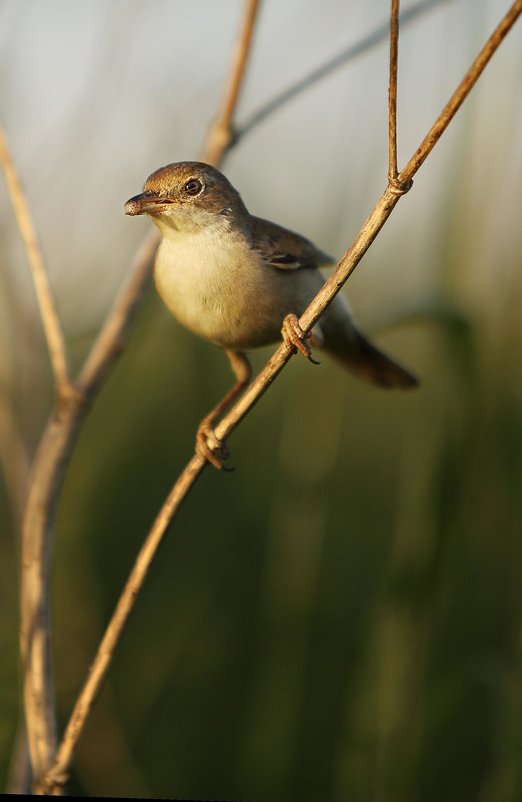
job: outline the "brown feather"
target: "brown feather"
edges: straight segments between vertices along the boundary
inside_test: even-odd
[[[281,270],[290,270],[315,268],[335,263],[333,258],[317,248],[314,244],[304,237],[296,233],[267,220],[252,216],[252,242],[254,249],[261,253],[266,262],[275,268]]]

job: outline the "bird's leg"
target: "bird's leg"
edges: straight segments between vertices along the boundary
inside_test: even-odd
[[[229,454],[226,445],[217,438],[214,429],[214,423],[241,393],[249,382],[251,375],[251,368],[249,360],[244,352],[234,351],[226,349],[226,353],[237,380],[235,384],[224,397],[203,419],[198,428],[196,436],[196,452],[199,456],[208,461],[218,469],[228,469],[222,464]]]
[[[288,346],[296,349],[312,363],[318,365],[320,363],[312,357],[312,352],[310,346],[307,341],[311,337],[311,333],[305,333],[299,324],[298,318],[295,314],[291,313],[284,318],[281,331],[284,343]]]

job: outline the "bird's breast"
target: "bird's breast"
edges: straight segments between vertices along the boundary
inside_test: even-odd
[[[274,283],[278,277],[244,241],[228,232],[226,236],[218,231],[204,231],[188,234],[173,231],[171,235],[163,238],[157,254],[155,266],[155,281],[159,293],[168,308],[181,323],[198,335],[222,347],[245,349],[271,342],[278,338],[285,302]]]

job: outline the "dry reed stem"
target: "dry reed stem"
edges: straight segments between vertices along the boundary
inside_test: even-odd
[[[182,472],[166,500],[145,540],[104,636],[68,724],[54,764],[40,786],[51,793],[57,786],[66,782],[70,765],[81,733],[105,678],[114,651],[154,557],[175,514],[205,465],[204,461],[195,454]],[[298,321],[305,332],[310,330],[365,254],[402,195],[410,189],[412,178],[436,143],[485,67],[487,63],[522,11],[522,0],[517,0],[490,38],[410,161],[396,179],[389,184],[354,241],[322,288]],[[239,400],[216,427],[216,435],[221,441],[226,439],[267,390],[294,352],[282,343]]]
[[[52,366],[58,393],[65,392],[70,384],[70,378],[64,338],[51,290],[42,254],[27,202],[9,151],[6,138],[3,130],[0,126],[0,158],[16,220],[25,248],[35,287]]]
[[[21,605],[21,644],[24,702],[31,763],[34,774],[50,765],[56,750],[56,732],[54,690],[51,656],[51,637],[49,589],[52,552],[52,529],[57,501],[67,461],[74,443],[80,418],[80,412],[74,400],[66,405],[57,404],[45,429],[34,462],[22,528]]]
[[[216,166],[235,141],[233,126],[233,118],[243,84],[246,66],[252,43],[260,0],[247,0],[245,11],[245,16],[242,28],[242,34],[236,41],[230,74],[216,120],[211,126],[208,133],[201,160]]]
[[[388,115],[389,129],[388,139],[389,149],[389,159],[388,178],[389,182],[394,182],[398,174],[397,157],[397,80],[398,58],[399,13],[399,0],[391,0],[390,33],[389,74],[389,111]]]

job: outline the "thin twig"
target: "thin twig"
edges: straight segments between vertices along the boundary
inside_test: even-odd
[[[236,143],[245,136],[288,103],[333,73],[338,69],[368,51],[388,38],[390,29],[389,23],[387,20],[363,39],[344,49],[327,61],[282,91],[251,114],[244,123],[236,127],[235,134]],[[450,0],[422,0],[401,13],[400,18],[400,24],[403,28],[423,14]]]
[[[138,308],[140,299],[150,280],[152,263],[158,242],[158,235],[154,232],[146,238],[137,254],[129,279],[121,291],[81,370],[76,386],[76,393],[55,410],[43,435],[33,471],[33,479],[26,512],[25,530],[27,549],[26,560],[35,572],[41,564],[47,567],[57,500],[62,486],[66,466],[87,410],[87,402],[92,401],[114,360],[120,352]],[[77,701],[51,769],[47,756],[36,764],[42,768],[34,787],[37,793],[60,794],[67,779],[70,764],[85,723],[106,675],[114,651],[140,588],[170,520],[170,504],[176,509],[185,497],[195,478],[207,464],[195,456],[180,478],[159,514],[155,525],[144,545],[101,644],[85,685]],[[220,116],[209,133],[210,144],[204,148],[204,158],[218,165],[233,142],[233,137],[215,136],[216,130],[231,131],[234,108],[239,96],[252,40],[253,27],[260,0],[247,0],[247,11],[229,78],[232,89],[226,92]],[[29,608],[38,610],[49,596],[48,580],[50,572],[46,569],[40,574],[39,591]]]
[[[36,291],[55,380],[58,392],[66,392],[70,384],[69,369],[63,333],[48,280],[48,276],[39,244],[26,199],[16,172],[9,150],[3,129],[0,126],[0,157],[19,230],[24,244]]]
[[[389,79],[389,157],[388,178],[391,183],[396,180],[398,172],[397,159],[397,76],[398,54],[399,12],[399,0],[391,0],[390,30]]]
[[[193,456],[172,489],[146,538],[102,641],[68,724],[54,764],[40,785],[41,789],[51,791],[66,781],[73,756],[81,733],[105,678],[113,654],[149,569],[150,565],[175,514],[205,465],[201,457]],[[422,150],[423,158],[414,162],[412,158],[403,172],[403,184],[388,186],[350,247],[335,270],[298,321],[305,332],[309,331],[353,271],[377,235],[401,197],[411,187],[411,179],[451,120],[454,113],[447,115],[437,138],[426,136]],[[216,435],[221,440],[226,439],[266,391],[293,354],[289,347],[282,343],[240,399],[216,427]],[[475,83],[487,62],[521,12],[522,0],[517,0],[472,66],[446,108],[453,108],[456,97],[460,98],[459,105]],[[435,125],[439,131],[439,118]]]
[[[235,139],[233,127],[233,119],[244,80],[246,64],[250,52],[255,25],[260,4],[260,0],[247,0],[244,22],[242,28],[242,33],[236,42],[230,73],[217,117],[208,132],[202,156],[203,161],[215,165],[222,159],[224,154],[231,146]]]
[[[53,526],[59,492],[61,488],[65,469],[75,440],[81,415],[75,395],[65,404],[57,404],[43,433],[32,469],[32,479],[29,489],[22,529],[22,554],[20,628],[25,715],[33,775],[46,769],[52,762],[56,748],[56,726],[50,638],[51,634],[49,589],[50,581]]]

